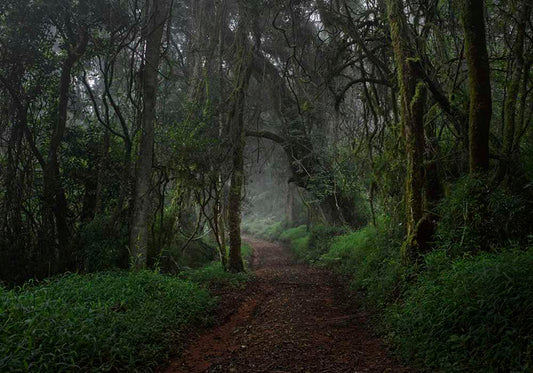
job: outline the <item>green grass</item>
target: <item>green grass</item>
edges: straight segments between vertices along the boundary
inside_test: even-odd
[[[27,285],[17,290],[2,290],[0,296],[0,371],[21,372],[56,372],[86,370],[97,371],[122,370],[145,370],[158,364],[166,357],[172,344],[183,342],[179,335],[188,325],[206,322],[215,303],[209,292],[192,282],[147,271],[133,273],[121,272],[84,275],[71,274],[44,282],[36,286]]]
[[[161,364],[175,346],[182,345],[185,328],[210,322],[216,300],[208,290],[227,286],[236,287],[242,286],[249,278],[249,273],[233,274],[224,271],[220,263],[214,262],[202,268],[183,272],[177,277],[147,271],[137,272],[102,272],[84,275],[72,274],[48,280],[36,285],[29,283],[19,289],[9,290],[0,287],[0,371],[21,372],[122,371],[146,371]],[[241,248],[244,259],[250,257],[253,248],[246,244]]]
[[[329,231],[323,227],[315,227],[309,232],[302,226],[283,232],[279,238],[290,243],[295,255],[309,262],[346,274],[350,279],[352,287],[364,294],[365,303],[377,311],[380,328],[386,334],[409,364],[423,370],[449,372],[525,372],[533,370],[533,249],[522,251],[510,249],[491,254],[485,253],[457,259],[445,249],[436,250],[425,256],[423,263],[407,265],[402,263],[400,252],[402,232],[386,221],[381,221],[377,227],[368,226],[356,231],[344,233],[334,229]]]
[[[526,252],[512,251],[495,254],[482,254],[472,258],[458,260],[447,266],[441,253],[431,254],[429,261],[439,264],[421,277],[409,291],[404,302],[390,307],[386,314],[386,321],[390,326],[391,336],[398,346],[403,356],[428,368],[449,372],[477,371],[524,372],[533,370],[533,249]]]
[[[243,231],[252,235],[258,237],[268,240],[277,240],[284,229],[282,221],[275,222],[270,219],[257,219],[243,222]]]
[[[242,287],[246,281],[248,281],[251,275],[248,273],[238,273],[234,274],[224,270],[220,262],[212,262],[212,263],[200,269],[195,270],[185,271],[180,274],[180,278],[191,281],[209,289],[214,289],[226,287]]]
[[[304,238],[310,234],[308,230],[306,225],[300,225],[300,226],[293,228],[288,229],[284,231],[279,235],[279,239],[282,241],[287,242],[291,242],[298,239]]]
[[[359,230],[336,237],[330,243],[329,250],[320,257],[319,264],[333,269],[349,276],[351,280],[351,286],[355,289],[366,293],[366,302],[373,307],[382,308],[400,297],[402,293],[408,285],[407,280],[410,269],[402,264],[399,249],[399,244],[395,239],[394,235],[389,233],[383,228],[379,229],[370,225]]]

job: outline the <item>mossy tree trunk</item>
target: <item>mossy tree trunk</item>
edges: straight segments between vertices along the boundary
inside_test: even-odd
[[[432,232],[425,232],[427,225],[421,223],[424,213],[424,151],[425,147],[424,132],[424,116],[426,96],[426,89],[421,77],[419,77],[417,65],[419,63],[414,45],[410,40],[410,36],[405,16],[403,0],[388,0],[387,7],[391,37],[398,74],[398,82],[400,94],[401,126],[406,156],[407,170],[404,197],[406,211],[407,233],[407,240],[403,248],[403,255],[406,260],[415,259],[418,253],[427,249],[428,239]]]
[[[156,101],[158,81],[158,68],[161,54],[160,49],[164,26],[169,10],[169,4],[167,0],[160,1],[156,0],[147,0],[145,4],[146,10],[146,23],[143,28],[143,36],[146,42],[142,76],[142,95],[143,99],[142,110],[142,130],[135,177],[135,186],[133,214],[130,230],[130,251],[132,268],[139,269],[146,267],[147,260],[149,215],[151,210],[151,194],[154,135],[154,124],[156,117]]]
[[[247,33],[245,25],[245,13],[240,1],[239,6],[240,16],[235,43],[236,49],[235,53],[236,57],[232,68],[234,83],[228,120],[232,141],[233,148],[232,153],[232,171],[230,188],[229,193],[229,237],[230,245],[228,263],[228,270],[235,273],[244,271],[244,267],[241,252],[241,217],[244,177],[244,153],[245,141],[244,118],[246,95],[251,74],[251,50],[247,38]]]
[[[465,55],[468,68],[468,80],[470,101],[469,114],[469,165],[471,174],[485,173],[489,167],[489,138],[492,109],[490,74],[490,69],[486,41],[484,15],[484,0],[462,0],[461,21],[464,33],[465,45]]]
[[[507,86],[506,96],[504,106],[504,133],[502,154],[503,158],[498,170],[498,179],[502,178],[511,171],[512,165],[518,163],[518,144],[519,140],[517,132],[521,129],[522,124],[520,120],[520,115],[517,115],[518,103],[519,99],[521,82],[524,77],[525,66],[524,49],[527,25],[531,12],[533,6],[530,0],[523,0],[517,7],[517,13],[516,15],[518,22],[515,30],[516,34],[513,42],[509,64],[512,71],[511,78]]]

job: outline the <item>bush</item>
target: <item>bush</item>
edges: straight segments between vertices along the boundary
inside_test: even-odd
[[[330,246],[331,241],[337,236],[346,232],[346,228],[336,227],[329,227],[321,225],[316,225],[309,232],[299,227],[294,230],[283,235],[285,237],[290,237],[291,247],[294,253],[298,258],[310,263],[314,263],[318,261],[321,255],[327,252]]]
[[[404,304],[389,308],[385,318],[392,328],[392,338],[397,343],[403,356],[431,369],[454,372],[465,371],[529,371],[533,366],[533,250],[525,252],[513,251],[497,254],[482,254],[474,258],[457,260],[453,265],[446,265],[446,258],[442,252],[433,253],[426,261],[428,271],[409,292]]]
[[[310,235],[306,225],[302,225],[297,227],[288,229],[284,231],[280,235],[278,239],[286,243],[288,243],[295,256],[300,259],[304,259],[307,255],[309,249]]]
[[[80,257],[83,258],[82,268],[87,272],[93,272],[112,269],[123,268],[128,265],[128,254],[127,250],[128,242],[128,227],[123,224],[119,226],[113,225],[109,217],[102,215],[98,215],[90,222],[84,224],[80,229],[78,246]]]
[[[366,292],[368,303],[375,307],[383,307],[389,303],[395,301],[407,287],[408,275],[412,269],[401,264],[400,249],[400,243],[394,231],[388,230],[382,231],[373,226],[366,226],[360,230],[342,235],[332,240],[329,251],[320,257],[320,263],[350,276],[352,288]]]
[[[157,256],[150,258],[153,266],[160,266],[162,271],[170,273],[177,273],[184,268],[200,268],[210,263],[218,257],[218,251],[216,243],[207,239],[192,240],[187,245],[187,239],[183,237],[178,236],[174,238],[171,246],[163,246]],[[182,249],[186,244],[185,250]]]
[[[171,343],[180,342],[180,333],[187,325],[206,321],[215,302],[207,291],[188,281],[147,271],[133,273],[103,273],[84,275],[72,274],[44,282],[36,287],[29,284],[18,290],[0,290],[0,371],[58,372],[87,370],[96,371],[117,370],[121,371],[146,370],[157,365],[168,355]]]
[[[229,286],[232,287],[237,287],[241,286],[249,279],[250,275],[246,273],[237,273],[235,274],[225,271],[220,262],[214,262],[200,269],[185,271],[180,274],[180,278],[188,280],[206,287],[210,289],[221,288]]]
[[[281,234],[284,230],[283,224],[281,221],[275,223],[271,225],[267,225],[262,235],[265,239],[270,240],[277,240]]]
[[[229,287],[238,287],[243,285],[250,278],[251,274],[247,273],[232,273],[225,271],[221,263],[219,262],[211,262],[210,264],[198,269],[192,269],[180,272],[179,277],[188,280],[210,289]],[[242,244],[241,249],[241,254],[246,265],[246,260],[252,256],[253,248],[247,244]]]
[[[465,177],[455,184],[449,196],[442,201],[438,209],[441,216],[436,233],[437,246],[444,249],[454,257],[458,257],[465,253],[474,253],[504,247],[523,239],[531,230],[532,214],[526,207],[522,197],[514,194],[502,186],[492,187],[487,180]]]
[[[243,222],[243,231],[258,237],[268,240],[277,240],[284,229],[282,221],[275,222],[268,218],[264,219],[250,220]]]
[[[302,225],[297,227],[288,229],[281,233],[279,237],[280,240],[285,242],[288,243],[297,239],[303,238],[308,235],[309,235],[309,232],[306,225]]]
[[[250,258],[253,252],[253,248],[248,244],[247,243],[243,243],[241,246],[241,254],[243,259],[245,260]]]
[[[347,232],[347,229],[343,227],[330,227],[321,225],[317,225],[312,228],[310,234],[308,248],[308,252],[305,259],[310,262],[315,262],[319,260],[320,256],[327,252],[329,250],[331,243],[336,237],[341,235]]]

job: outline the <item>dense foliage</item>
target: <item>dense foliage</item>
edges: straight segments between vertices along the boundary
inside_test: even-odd
[[[65,275],[37,285],[26,284],[23,288],[14,290],[2,290],[0,298],[0,348],[1,354],[0,371],[17,371],[54,372],[80,370],[108,371],[115,369],[126,371],[157,366],[168,354],[172,344],[184,343],[182,331],[190,325],[208,321],[215,302],[208,292],[192,282],[146,271],[135,273],[101,273],[90,275]]]
[[[4,0],[0,2],[0,283],[11,289],[26,282],[73,272],[81,274],[46,282],[33,289],[1,290],[11,312],[1,314],[14,339],[22,333],[22,324],[41,320],[19,316],[31,308],[30,297],[42,303],[35,312],[60,312],[79,287],[80,294],[93,283],[106,297],[70,308],[75,317],[95,323],[106,313],[112,322],[131,314],[112,311],[114,295],[95,285],[106,279],[138,288],[138,311],[156,312],[155,299],[190,283],[163,276],[155,290],[134,284],[151,270],[217,285],[241,279],[228,273],[244,272],[240,227],[253,234],[289,242],[299,259],[340,270],[349,276],[354,287],[367,294],[368,304],[385,312],[388,328],[403,353],[433,369],[530,370],[531,336],[525,331],[531,321],[522,315],[531,286],[528,267],[514,262],[515,257],[527,263],[533,236],[533,8],[531,0],[410,1],[406,0],[142,0]],[[53,349],[66,369],[88,361],[103,368],[116,361],[91,350],[99,342],[80,340],[89,356],[42,344],[37,326],[37,342],[29,335],[7,347],[17,366],[42,365]],[[153,327],[157,334],[164,324],[181,323],[179,316],[170,313]],[[58,324],[50,341],[59,340],[65,330],[75,331],[74,324]],[[138,344],[132,342],[116,360],[124,363]],[[141,272],[129,275],[104,272],[128,269]],[[187,270],[217,261],[194,275]],[[39,299],[49,286],[58,292]],[[161,351],[147,340],[146,351]]]
[[[190,329],[212,324],[217,299],[211,293],[215,289],[241,287],[251,276],[245,273],[233,274],[226,272],[219,262],[211,262],[197,269],[188,269],[181,272],[177,277],[151,271],[131,272],[100,272],[86,275],[68,274],[46,280],[41,283],[28,282],[21,287],[10,290],[0,287],[0,335],[0,371],[70,372],[74,370],[107,371],[144,371],[161,366],[172,351],[178,350],[187,342],[186,338]],[[242,245],[242,256],[248,260],[252,254],[250,245]]]
[[[428,368],[454,372],[475,371],[529,371],[533,365],[533,319],[531,312],[533,305],[533,249],[523,252],[513,250],[498,254],[484,254],[471,258],[459,259],[450,264],[450,259],[442,252],[436,252],[426,256],[426,264],[429,268],[407,292],[404,303],[388,308],[385,319],[390,323],[391,337],[400,347],[402,355]]]
[[[531,313],[533,305],[533,250],[500,249],[497,253],[484,253],[462,257],[454,257],[445,249],[436,250],[424,257],[424,262],[414,266],[402,263],[399,248],[402,244],[389,221],[381,221],[377,227],[368,226],[359,230],[339,235],[330,234],[328,242],[320,239],[321,250],[317,252],[314,240],[324,232],[324,227],[308,229],[304,226],[285,230],[275,238],[288,242],[297,257],[319,266],[333,269],[349,277],[352,288],[365,294],[364,303],[379,314],[378,323],[380,330],[394,345],[401,356],[422,370],[452,372],[475,371],[528,371],[532,365],[533,319]]]

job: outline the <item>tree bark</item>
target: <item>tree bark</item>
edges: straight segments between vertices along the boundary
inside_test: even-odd
[[[517,115],[517,106],[519,95],[521,81],[524,76],[525,63],[524,58],[524,44],[526,33],[527,23],[531,13],[532,6],[529,0],[524,0],[518,8],[517,16],[518,22],[516,26],[516,36],[512,46],[510,62],[509,63],[512,67],[512,71],[511,79],[507,87],[504,110],[504,127],[503,150],[503,160],[500,165],[498,172],[498,178],[502,178],[511,171],[513,163],[518,164],[517,140],[517,131],[521,129],[521,124],[518,120]]]
[[[62,187],[59,160],[59,151],[66,129],[68,109],[69,93],[72,69],[84,53],[87,47],[89,35],[85,26],[80,27],[77,45],[73,48],[67,51],[68,55],[62,65],[59,91],[58,114],[58,119],[53,127],[46,162],[43,168],[43,186],[44,218],[48,226],[42,238],[46,240],[50,238],[56,239],[58,244],[55,261],[61,266],[69,265],[72,259],[70,249],[70,238],[71,234],[68,223],[68,207],[65,192]]]
[[[469,119],[469,162],[471,174],[483,173],[489,170],[489,138],[492,109],[490,74],[490,69],[486,41],[484,15],[484,0],[464,0],[461,15],[461,21],[464,32],[465,44],[465,55],[468,68],[469,94],[470,98]]]
[[[287,228],[293,227],[296,220],[296,213],[295,208],[296,210],[295,201],[296,197],[297,187],[294,183],[290,182],[287,185],[287,195],[286,216],[286,220],[285,224]]]
[[[425,145],[424,134],[424,113],[426,94],[426,89],[422,79],[418,74],[416,53],[411,41],[404,12],[404,0],[388,0],[387,6],[390,25],[391,38],[398,71],[398,82],[400,93],[401,125],[407,159],[407,171],[404,198],[406,211],[407,231],[407,239],[403,247],[402,254],[405,260],[415,259],[418,253],[427,249],[427,242],[421,239],[418,228],[424,212],[424,166],[423,161]]]
[[[105,130],[102,141],[98,162],[98,171],[96,191],[95,202],[95,214],[101,214],[104,208],[103,203],[103,194],[105,186],[105,172],[109,160],[110,140],[110,132],[107,130]]]
[[[251,51],[247,41],[247,35],[244,23],[244,12],[241,12],[236,39],[236,62],[233,66],[233,72],[235,84],[232,96],[232,100],[228,120],[233,142],[232,161],[232,171],[230,188],[229,193],[229,234],[230,246],[228,262],[228,270],[235,273],[244,271],[244,267],[241,252],[241,227],[242,194],[244,182],[244,149],[245,145],[244,114],[246,94],[251,74]],[[239,9],[242,10],[241,6],[239,5]]]
[[[152,171],[154,136],[154,124],[156,117],[156,101],[158,82],[158,69],[161,53],[160,49],[164,26],[169,13],[169,4],[167,0],[147,0],[145,4],[146,14],[146,23],[143,29],[143,36],[146,42],[142,76],[142,95],[143,99],[142,110],[142,131],[136,169],[135,182],[134,203],[130,233],[130,244],[131,266],[135,269],[145,268],[147,263],[148,237],[149,233],[148,229],[151,206]]]

